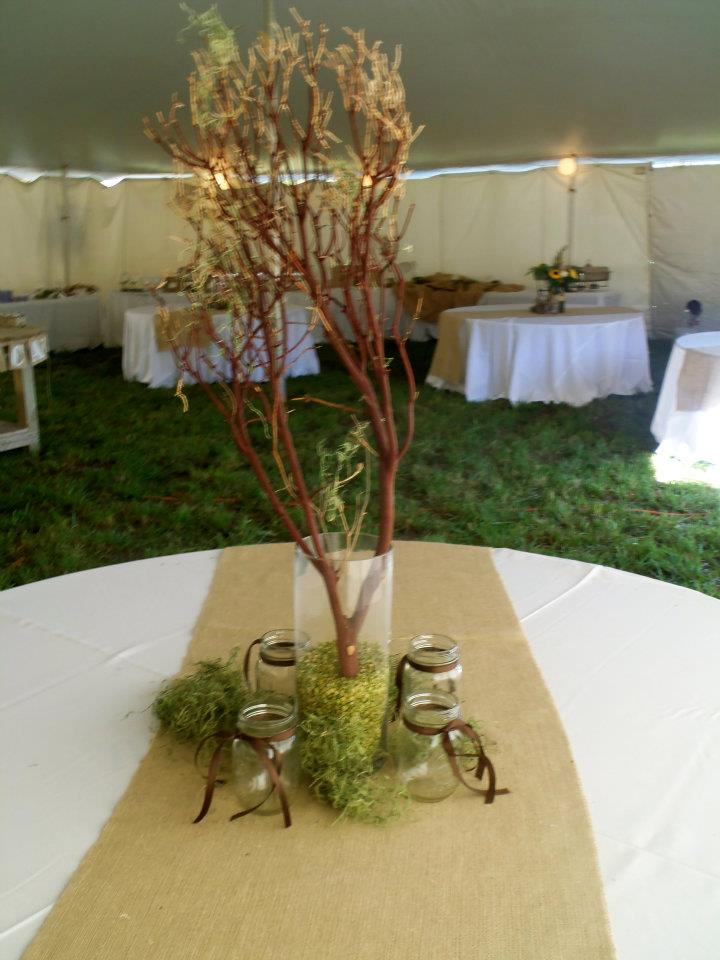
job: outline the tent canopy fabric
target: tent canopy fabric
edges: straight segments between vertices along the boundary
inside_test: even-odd
[[[720,152],[720,128],[716,107],[720,85],[720,4],[714,0],[655,0],[651,5],[618,0],[504,0],[503,4],[477,0],[381,0],[298,1],[299,12],[314,23],[327,22],[334,42],[342,40],[342,26],[365,28],[369,40],[381,40],[391,51],[398,42],[403,48],[403,73],[414,122],[427,124],[410,157],[415,169],[535,160],[575,153],[585,156],[621,157]],[[168,158],[142,135],[141,118],[167,106],[172,92],[185,93],[191,45],[176,40],[187,19],[176,0],[127,0],[123,2],[67,0],[60,4],[21,0],[3,0],[0,45],[0,165],[56,169],[66,164],[73,169],[156,173],[170,168]],[[263,0],[219,0],[217,5],[245,48],[263,23]],[[281,25],[291,23],[288,0],[276,0],[276,16]],[[209,2],[190,4],[204,10]]]

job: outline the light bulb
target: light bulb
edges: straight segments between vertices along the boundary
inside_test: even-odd
[[[576,157],[573,155],[561,159],[558,165],[558,170],[561,175],[571,177],[575,175],[578,169],[578,163]]]

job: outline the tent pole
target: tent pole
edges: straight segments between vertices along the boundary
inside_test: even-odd
[[[274,10],[274,0],[263,0],[264,12],[264,32],[267,37],[271,36],[272,29],[276,22]]]
[[[567,264],[572,265],[573,261],[573,256],[575,217],[575,203],[577,191],[576,188],[576,172],[569,178],[568,191],[568,208],[567,231],[567,245],[566,260]]]
[[[60,215],[61,225],[61,237],[63,269],[63,288],[68,288],[70,285],[70,219],[67,186],[68,165],[62,166],[61,185],[61,211]]]

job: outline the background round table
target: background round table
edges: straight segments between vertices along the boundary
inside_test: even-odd
[[[720,742],[720,601],[687,589],[585,563],[501,549],[492,554],[564,724],[589,806],[618,960],[709,960],[720,948],[720,834],[717,814]],[[0,960],[17,960],[106,821],[150,743],[153,725],[147,709],[160,682],[178,670],[214,571],[216,550],[134,562],[55,578],[0,593],[0,629],[4,662],[0,677],[0,705],[3,714],[2,917],[0,921]]]
[[[431,386],[461,392],[470,402],[505,398],[513,402],[562,402],[576,407],[613,394],[628,395],[652,390],[645,322],[643,312],[612,307],[573,307],[564,314],[540,315],[515,307],[491,309],[482,304],[478,307],[460,308],[444,311],[439,318],[438,344],[427,380]]]
[[[690,464],[702,461],[720,465],[720,331],[685,334],[675,341],[666,370],[651,427],[652,432],[659,444],[657,454],[661,457],[672,457]]]
[[[106,296],[102,320],[102,327],[103,345],[107,347],[123,346],[124,315],[129,310],[150,305],[157,305],[157,301],[151,292],[144,290],[113,290]],[[187,306],[189,302],[187,296],[183,293],[161,291],[163,302],[170,308]]]

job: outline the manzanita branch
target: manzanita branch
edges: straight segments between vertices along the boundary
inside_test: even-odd
[[[354,611],[342,610],[336,559],[325,550],[322,492],[309,483],[292,433],[297,414],[291,403],[321,404],[370,427],[364,453],[377,455],[378,553],[389,550],[393,534],[395,477],[413,436],[415,382],[401,325],[404,280],[396,259],[407,222],[398,230],[397,209],[409,147],[419,131],[412,126],[399,73],[399,55],[391,62],[378,44],[368,46],[362,33],[346,30],[348,39],[334,50],[327,47],[327,29],[321,25],[315,37],[309,24],[293,11],[297,30],[277,27],[257,40],[242,59],[229,31],[215,13],[203,14],[205,46],[193,54],[195,69],[189,80],[189,132],[180,123],[182,105],[175,96],[167,113],[145,121],[146,131],[182,169],[196,174],[193,186],[183,181],[178,190],[178,206],[196,235],[189,272],[195,322],[172,342],[180,367],[194,377],[227,422],[238,451],[246,459],[275,512],[324,580],[335,624],[339,666],[346,677],[358,671],[357,637],[377,582],[368,577]],[[304,395],[287,402],[284,382],[293,362],[312,346],[309,333],[299,345],[289,334],[293,320],[290,298],[306,304],[310,327],[320,327],[358,394],[357,404],[339,404]],[[330,157],[339,139],[331,127],[332,95],[321,87],[325,77],[335,84],[350,133],[344,168]],[[402,441],[393,399],[386,335],[393,343],[407,387]],[[342,512],[341,523],[351,545],[356,540],[370,491],[366,478],[352,521]],[[230,319],[225,329],[215,328],[209,313],[222,300]],[[343,489],[366,468],[362,464],[337,477],[335,491]],[[395,307],[388,326],[386,282],[395,285]],[[208,383],[207,371],[219,378],[229,370],[230,386]],[[200,344],[200,336],[215,347],[214,359]]]

